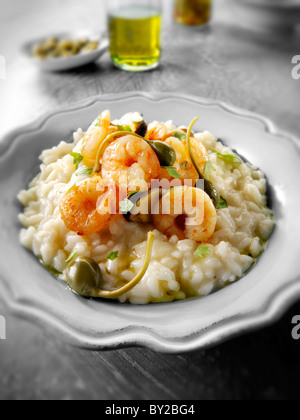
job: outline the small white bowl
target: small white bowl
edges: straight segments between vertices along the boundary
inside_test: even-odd
[[[55,34],[48,37],[44,37],[27,43],[22,47],[23,53],[39,68],[43,71],[54,72],[58,72],[70,70],[90,64],[98,60],[107,50],[109,43],[108,39],[104,35],[87,33],[82,32],[80,33],[65,33]],[[61,57],[44,60],[34,57],[32,53],[34,46],[43,42],[50,37],[60,39],[66,39],[75,40],[83,37],[88,39],[91,41],[99,41],[99,46],[95,50],[88,52],[78,54],[68,57]]]
[[[257,30],[276,30],[286,31],[293,30],[296,26],[300,24],[300,4],[299,0],[230,0],[231,7],[240,25]]]

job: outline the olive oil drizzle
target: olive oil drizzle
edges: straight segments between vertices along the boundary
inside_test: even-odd
[[[95,297],[110,299],[115,299],[123,295],[133,289],[142,280],[146,273],[149,267],[151,261],[152,255],[153,246],[155,235],[153,232],[149,232],[148,235],[146,250],[145,259],[141,270],[133,280],[123,287],[115,291],[108,291],[98,290]]]
[[[75,290],[72,286],[72,278],[67,276],[66,277],[67,282],[72,291],[77,294],[85,297],[94,298],[115,299],[120,297],[134,288],[142,280],[146,273],[149,267],[151,261],[152,255],[153,246],[155,235],[153,232],[149,232],[147,241],[145,257],[143,265],[139,273],[127,284],[119,289],[111,291],[107,291],[100,289],[97,285],[99,279],[102,279],[102,274],[100,268],[94,260],[91,260],[90,263],[85,258],[84,263],[87,264],[91,264],[88,266],[93,268],[89,271],[89,275],[88,279],[80,279],[83,283],[78,286]],[[78,260],[78,263],[82,263],[82,261]],[[94,270],[96,266],[97,270]]]

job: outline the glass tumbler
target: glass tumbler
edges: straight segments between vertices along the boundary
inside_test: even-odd
[[[208,24],[211,18],[212,10],[212,0],[174,0],[174,17],[175,21],[179,23],[184,25],[195,26],[199,26]]]
[[[161,54],[161,24],[162,19],[161,0],[107,0],[109,37],[110,41],[110,52],[111,58],[115,66],[124,70],[131,71],[145,71],[155,68],[159,65]]]

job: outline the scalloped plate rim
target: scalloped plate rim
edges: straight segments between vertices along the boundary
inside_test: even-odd
[[[56,330],[66,335],[71,344],[91,350],[107,350],[131,347],[143,347],[165,353],[182,353],[208,347],[223,342],[243,333],[268,325],[276,321],[300,296],[300,274],[289,284],[284,286],[268,297],[263,307],[250,313],[229,318],[220,323],[179,339],[166,339],[160,336],[150,329],[141,327],[130,327],[115,331],[100,338],[89,337],[80,333],[75,329],[63,323],[61,319],[40,309],[36,309],[27,302],[18,301],[8,286],[5,281],[0,287],[2,292],[0,299],[14,314],[36,322],[40,324],[45,321]],[[32,122],[9,133],[0,140],[0,160],[9,152],[10,148],[19,136],[40,130],[55,115],[72,112],[94,105],[96,102],[115,101],[125,98],[145,98],[152,101],[163,101],[171,98],[191,101],[206,106],[219,107],[227,112],[263,123],[265,131],[285,141],[292,142],[300,151],[300,144],[296,137],[278,129],[274,123],[269,119],[253,112],[216,100],[197,97],[183,94],[130,92],[126,93],[108,94],[92,97],[79,102],[75,105],[62,107],[56,111],[50,112]]]

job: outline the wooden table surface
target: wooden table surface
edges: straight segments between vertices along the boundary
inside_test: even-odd
[[[62,74],[48,74],[39,72],[19,51],[23,43],[38,36],[76,28],[80,29],[103,30],[105,26],[104,0],[86,0],[80,3],[69,0],[0,0],[0,54],[7,59],[7,79],[0,81],[0,138],[12,129],[29,122],[41,115],[58,107],[72,104],[90,96],[135,90],[185,93],[221,100],[268,116],[284,129],[298,135],[300,131],[299,105],[300,81],[292,80],[292,56],[300,54],[300,34],[267,34],[251,32],[238,27],[226,0],[216,0],[215,16],[211,27],[203,31],[176,26],[172,22],[169,6],[166,1],[163,37],[163,58],[159,70],[137,75],[114,69],[107,54],[97,64]],[[292,317],[300,313],[300,303],[296,303],[281,319],[272,326],[234,339],[211,349],[183,355],[166,356],[142,349],[132,349],[107,352],[91,352],[71,347],[58,339],[53,331],[44,331],[29,322],[14,317],[1,303],[0,314],[7,318],[7,341],[0,341],[0,399],[7,399],[181,399],[298,399],[300,387],[300,343],[291,338]]]

